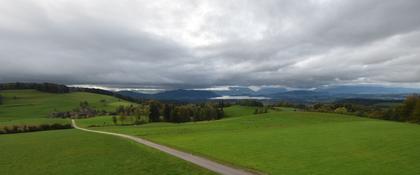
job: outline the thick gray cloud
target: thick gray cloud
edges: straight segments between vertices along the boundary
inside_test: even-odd
[[[265,0],[261,1],[249,0],[210,0],[206,1],[188,0],[175,1],[167,0],[148,1],[144,0],[124,0],[112,1],[90,0],[5,0],[0,2],[0,82],[21,81],[48,81],[71,84],[133,84],[170,86],[201,87],[228,85],[279,85],[293,87],[313,87],[330,84],[367,83],[389,84],[414,86],[420,84],[420,5],[418,0],[387,1],[375,0],[354,1],[310,0],[305,1],[285,0]]]

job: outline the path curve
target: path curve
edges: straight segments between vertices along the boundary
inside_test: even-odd
[[[218,163],[205,158],[194,155],[165,146],[158,144],[152,142],[144,139],[124,134],[115,133],[102,131],[90,130],[91,129],[82,128],[77,126],[75,120],[72,119],[72,124],[74,128],[85,131],[116,136],[126,138],[142,144],[159,150],[179,158],[197,165],[217,173],[225,175],[257,175],[251,172]]]

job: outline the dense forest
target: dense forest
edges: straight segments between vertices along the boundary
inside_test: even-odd
[[[16,82],[18,83],[8,83],[0,84],[0,90],[10,90],[29,89],[35,89],[43,92],[56,93],[66,93],[70,92],[70,88],[64,85],[55,84],[51,83],[22,83]]]
[[[124,100],[137,103],[141,103],[143,101],[141,100],[136,99],[114,92],[101,89],[89,88],[87,88],[71,87],[70,90],[72,92],[85,92],[98,94],[105,95],[113,96]]]
[[[0,95],[0,105],[4,104],[3,103],[3,98],[1,94]]]
[[[141,124],[151,122],[158,122],[162,121],[179,123],[192,121],[215,120],[219,119],[224,116],[223,105],[219,103],[215,103],[187,104],[176,104],[164,103],[157,101],[148,101],[136,106],[119,106],[115,112],[118,116],[113,117],[114,124],[120,123],[121,124]]]
[[[110,91],[100,89],[90,88],[68,87],[65,85],[50,83],[22,83],[19,82],[15,83],[6,83],[0,84],[0,90],[17,90],[30,89],[34,89],[42,92],[55,93],[59,93],[80,92],[86,92],[104,95],[108,95],[117,97],[118,98],[132,102],[141,102],[141,101]]]

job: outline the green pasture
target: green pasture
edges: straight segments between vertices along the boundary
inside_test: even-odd
[[[176,175],[193,174],[191,175],[213,174],[213,173],[191,164],[166,154],[126,139],[106,135],[91,133],[71,129],[69,130],[46,131],[29,133],[0,135],[0,174],[15,175],[29,174],[33,175],[60,174],[72,175],[77,174],[107,174],[112,175],[119,174]]]
[[[250,107],[233,106],[224,110],[231,117],[217,121],[195,122],[178,124],[168,123],[157,123],[135,126],[117,126],[97,127],[93,129],[124,133],[137,136],[196,154],[205,156],[218,161],[269,174],[326,174],[347,175],[372,174],[385,175],[402,174],[413,175],[420,174],[420,148],[420,126],[415,124],[403,123],[369,119],[346,115],[308,112],[298,112],[291,110],[286,110],[264,114],[253,115]],[[83,126],[95,123],[95,119],[77,120]],[[112,119],[105,117],[97,118],[98,122]]]

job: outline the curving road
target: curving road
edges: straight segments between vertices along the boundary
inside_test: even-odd
[[[72,124],[74,128],[85,131],[103,134],[112,135],[129,139],[147,146],[157,149],[161,151],[182,159],[202,167],[217,173],[225,175],[255,175],[257,174],[251,172],[225,165],[218,163],[202,157],[197,156],[165,146],[151,142],[147,140],[136,137],[123,134],[101,131],[91,130],[83,128],[78,127],[76,124],[75,120],[72,120]]]

